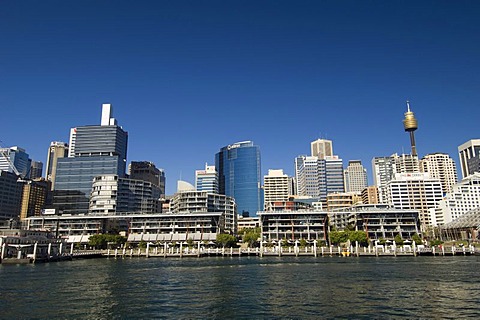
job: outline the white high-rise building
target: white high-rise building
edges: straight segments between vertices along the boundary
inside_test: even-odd
[[[428,173],[396,173],[394,179],[388,182],[385,189],[386,193],[387,202],[394,207],[398,209],[411,209],[419,211],[421,224],[423,229],[433,225],[433,220],[428,209],[435,208],[442,199],[443,196],[442,187],[440,180],[431,178]]]
[[[386,193],[386,184],[393,179],[397,173],[413,173],[420,172],[418,158],[408,154],[399,155],[395,153],[388,157],[376,157],[372,159],[372,168],[374,183],[377,186],[379,194],[379,199],[380,203],[387,204]]]
[[[454,161],[448,154],[442,153],[435,153],[424,156],[420,161],[420,168],[422,172],[428,172],[432,178],[439,179],[442,184],[442,189],[444,194],[451,191],[453,186],[457,183],[457,173],[456,166]]]
[[[451,192],[447,193],[446,197],[438,203],[438,206],[430,211],[434,218],[433,225],[442,225],[450,222],[458,218],[472,210],[480,207],[480,173],[475,173],[467,177],[457,184],[454,185]]]
[[[333,149],[332,140],[319,139],[312,142],[311,143],[311,156],[314,156],[319,158],[322,159],[329,156],[333,156]]]
[[[290,179],[286,173],[285,175],[282,169],[276,170],[271,170],[270,168],[267,175],[264,176],[264,211],[272,211],[272,205],[276,202],[286,202],[291,194]]]
[[[219,193],[218,182],[218,174],[216,170],[215,166],[210,166],[207,164],[205,164],[205,170],[196,170],[195,175],[195,189],[198,191],[205,191],[215,193]]]
[[[347,167],[344,171],[345,191],[350,192],[361,193],[368,185],[367,173],[360,160],[350,160]]]
[[[480,139],[474,139],[466,142],[458,147],[461,171],[462,171],[462,178],[466,178],[467,176],[471,175],[476,172],[480,172]]]

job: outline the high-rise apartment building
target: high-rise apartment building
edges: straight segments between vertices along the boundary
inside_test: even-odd
[[[245,141],[236,143],[224,147],[215,155],[215,166],[218,172],[219,184],[219,193],[229,196],[234,197],[239,214],[246,216],[256,216],[257,211],[263,210],[263,202],[261,188],[261,171],[260,148],[251,141]]]
[[[472,139],[459,146],[458,148],[460,163],[462,174],[462,178],[466,178],[467,176],[471,175],[476,172],[480,172],[480,139]]]
[[[129,177],[130,179],[146,181],[151,183],[156,186],[160,188],[161,197],[165,197],[165,185],[166,181],[165,174],[164,170],[157,168],[153,162],[145,161],[133,161],[129,164],[128,171]]]
[[[312,142],[311,143],[311,156],[314,156],[323,159],[326,157],[333,156],[333,149],[332,140],[318,139]]]
[[[442,153],[435,153],[424,156],[420,161],[420,166],[421,172],[428,172],[432,178],[439,179],[442,184],[442,189],[444,194],[451,191],[453,186],[457,183],[457,173],[456,166],[454,161],[448,154]]]
[[[288,175],[284,173],[282,169],[276,170],[268,169],[268,175],[264,175],[264,210],[267,211],[273,210],[277,201],[283,203],[289,200],[289,195],[291,194],[290,181]]]
[[[351,192],[360,193],[367,187],[368,183],[367,173],[360,160],[350,160],[347,167],[344,171],[345,187],[345,192]]]
[[[198,191],[203,191],[215,193],[219,193],[218,186],[218,174],[215,166],[210,166],[207,163],[204,170],[195,170],[195,189]]]
[[[92,182],[95,177],[103,175],[116,175],[120,177],[125,177],[128,133],[116,124],[116,120],[112,116],[112,110],[111,105],[105,103],[102,107],[102,118],[101,125],[86,126],[73,128],[71,132],[69,150],[69,157],[57,159],[57,166],[54,190],[55,190],[53,203],[55,208],[61,213],[78,214],[83,213],[87,213],[89,209],[89,200],[92,189]],[[109,121],[105,120],[108,114]]]
[[[439,179],[432,179],[428,173],[396,173],[394,179],[388,182],[386,186],[386,195],[388,203],[398,209],[409,209],[418,210],[423,230],[426,230],[426,227],[433,225],[433,220],[428,209],[435,207],[443,197],[442,186]]]
[[[18,171],[19,175],[23,178],[28,178],[30,174],[31,160],[28,155],[23,148],[16,146],[8,148],[0,148],[0,170],[7,171],[12,173],[16,173],[15,170]]]
[[[470,211],[480,207],[480,171],[467,177],[457,184],[452,187],[452,191],[447,194],[443,200],[439,201],[437,208],[431,209],[431,213],[434,217],[434,225],[443,225],[461,217]]]
[[[67,156],[68,152],[68,145],[63,142],[53,141],[50,145],[47,156],[46,169],[45,177],[47,181],[51,181],[52,190],[55,183],[56,172],[57,166],[57,161],[59,158],[63,158]]]

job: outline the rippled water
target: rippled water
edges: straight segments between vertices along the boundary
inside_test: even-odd
[[[0,264],[0,317],[5,319],[32,318],[146,319],[159,318],[203,319],[210,318],[224,319],[229,318],[285,318],[294,319],[317,318],[379,319],[392,318],[480,318],[480,256],[470,257],[408,257],[352,258],[330,257],[199,258],[184,259],[142,258],[82,260],[45,264],[10,266]]]

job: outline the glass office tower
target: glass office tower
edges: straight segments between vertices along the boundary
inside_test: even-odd
[[[244,141],[223,147],[216,155],[215,160],[215,166],[218,172],[219,193],[229,196],[234,197],[237,205],[237,212],[245,216],[256,216],[257,212],[263,209],[263,199],[261,189],[261,175],[260,150],[258,146],[254,145],[252,141]]]

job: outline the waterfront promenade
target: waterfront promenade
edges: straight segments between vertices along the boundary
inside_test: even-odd
[[[466,246],[434,247],[430,248],[422,247],[404,247],[388,246],[362,247],[350,246],[349,248],[337,246],[323,247],[273,247],[251,248],[218,248],[160,247],[156,246],[152,247],[131,249],[117,249],[103,250],[102,255],[107,257],[124,258],[128,257],[165,258],[199,257],[222,256],[238,257],[247,256],[307,256],[320,257],[325,256],[356,257],[411,256],[429,255],[433,256],[480,255],[480,249],[471,246],[465,247]]]

